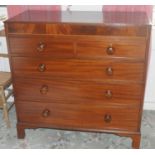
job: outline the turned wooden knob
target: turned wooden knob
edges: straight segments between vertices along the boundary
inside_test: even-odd
[[[112,96],[112,91],[110,90],[106,90],[105,95],[106,98],[111,99],[113,95]]]
[[[50,110],[46,109],[44,111],[43,109],[42,116],[44,117],[48,117],[50,114]]]
[[[106,123],[110,123],[112,120],[112,116],[109,114],[105,114],[104,119],[104,120]]]
[[[48,86],[47,85],[43,85],[40,90],[40,93],[43,94],[47,94],[48,90]]]
[[[108,55],[113,55],[115,51],[115,48],[113,46],[112,48],[112,44],[108,46],[106,51]]]
[[[46,69],[46,65],[44,64],[39,64],[38,69],[40,72],[44,72]]]
[[[44,51],[45,47],[45,43],[41,42],[40,42],[37,47],[37,51],[40,52]]]
[[[112,67],[108,67],[107,69],[106,67],[106,74],[109,75],[113,75],[113,71]]]

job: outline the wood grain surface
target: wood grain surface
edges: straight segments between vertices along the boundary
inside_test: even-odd
[[[72,12],[72,15],[68,12],[29,11],[5,21],[5,27],[9,53],[13,83],[17,116],[17,130],[18,138],[25,138],[25,129],[29,128],[48,127],[62,129],[114,133],[123,136],[131,137],[133,139],[132,148],[139,148],[141,135],[140,132],[141,120],[148,65],[149,46],[151,27],[148,19],[145,13],[136,12],[136,13],[105,12],[104,14],[96,12]]]

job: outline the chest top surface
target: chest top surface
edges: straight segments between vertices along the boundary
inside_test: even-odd
[[[6,29],[9,34],[41,34],[54,35],[52,34],[59,35],[89,35],[108,36],[106,35],[113,36],[140,36],[144,37],[148,36],[148,35],[150,28],[150,21],[146,14],[147,13],[141,12],[105,12],[99,12],[75,11],[71,12],[67,11],[37,11],[32,10],[30,11],[26,11],[16,16],[5,21]]]
[[[31,11],[26,11],[18,15],[7,20],[6,22],[32,22],[51,23],[66,23],[87,24],[91,24],[114,25],[149,25],[150,23],[150,21],[145,12],[105,12],[85,11],[45,11],[33,10],[29,10]]]

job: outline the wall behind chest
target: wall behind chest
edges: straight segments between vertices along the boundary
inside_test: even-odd
[[[151,43],[150,48],[151,55],[150,56],[150,61],[148,73],[147,85],[146,90],[145,97],[145,101],[144,108],[147,109],[155,110],[155,74],[154,70],[155,62],[155,5],[153,8],[152,29]]]
[[[10,71],[9,62],[7,58],[1,58],[0,56],[0,71]],[[7,53],[7,51],[6,38],[4,36],[0,36],[0,53]],[[0,19],[6,18],[5,17],[7,18],[8,14],[7,16],[7,9],[4,5],[3,7],[0,7]],[[3,30],[4,29],[3,24],[4,23],[0,20],[0,30]]]

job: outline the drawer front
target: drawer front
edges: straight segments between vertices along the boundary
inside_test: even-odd
[[[90,104],[82,104],[58,103],[60,104],[55,103],[51,103],[31,102],[22,102],[17,102],[16,106],[18,111],[23,111],[20,113],[18,113],[18,117],[19,121],[24,122],[38,124],[40,124],[51,127],[68,128],[84,129],[95,130],[109,129],[114,130],[122,130],[137,131],[138,125],[138,123],[139,109],[125,108],[120,107],[116,106],[111,107],[93,104],[89,103]]]
[[[67,39],[67,40],[59,38],[60,37],[41,36],[37,36],[23,37],[17,36],[19,37],[10,37],[9,40],[11,52],[11,54],[19,54],[27,56],[33,56],[31,55],[40,56],[44,56],[61,57],[69,57],[69,58],[74,56],[73,42],[71,40]]]
[[[136,36],[145,37],[148,33],[148,26],[146,25],[140,25],[141,21],[137,24],[139,25],[132,25],[127,23],[127,25],[121,26],[117,25],[113,25],[113,22],[115,21],[111,21],[112,18],[110,14],[110,19],[107,21],[108,25],[101,23],[103,24],[99,24],[98,21],[98,17],[97,19],[97,23],[96,24],[82,23],[76,23],[76,22],[72,24],[70,23],[55,23],[55,21],[54,19],[54,23],[51,23],[51,20],[49,20],[50,22],[48,23],[41,23],[37,22],[35,23],[32,21],[28,23],[29,22],[12,22],[6,23],[6,27],[8,31],[9,34],[35,34],[41,34],[46,35],[44,34],[50,35],[48,34],[55,35],[78,35],[78,36],[82,35],[86,35],[87,37],[92,36]],[[74,16],[79,20],[79,15],[78,16]],[[118,21],[116,21],[116,23],[122,21],[120,20]],[[59,17],[63,16],[59,14],[58,17]],[[99,19],[100,18],[102,18],[103,21],[103,19],[100,15]],[[88,18],[88,16],[84,16],[87,18]],[[86,20],[82,21],[85,22],[86,22]],[[104,20],[107,20],[108,19],[104,19]],[[92,18],[93,20],[95,19],[93,18]]]
[[[96,58],[115,57],[119,57],[132,58],[143,59],[143,61],[145,57],[146,43],[146,42],[144,38],[134,39],[136,38],[126,38],[116,37],[118,38],[110,37],[104,37],[106,38],[101,40],[103,41],[96,40],[98,41],[82,41],[77,43],[77,56],[80,58]]]
[[[12,59],[13,71],[15,76],[21,77],[25,77],[44,78],[44,77],[49,78],[65,78],[70,79],[91,80],[116,80],[137,81],[143,81],[144,79],[144,64],[142,63],[134,62],[136,63],[129,62],[117,61],[103,60],[105,61],[97,60],[99,61],[85,60],[55,60],[49,59],[29,58],[13,57]]]
[[[82,104],[86,104],[93,103],[91,104],[110,105],[111,103],[115,103],[117,105],[135,107],[140,105],[141,103],[141,98],[143,91],[143,85],[133,84],[135,85],[122,84],[124,85],[118,84],[109,84],[90,82],[73,81],[63,80],[49,80],[29,79],[25,80],[21,79],[15,79],[14,84],[14,89],[16,93],[16,96],[17,100],[37,101],[46,102],[54,102],[52,103],[59,102],[69,102],[73,104],[84,103]]]
[[[84,37],[82,38],[78,36],[75,39],[74,35],[73,37],[69,37],[47,36],[43,36],[37,35],[39,36],[22,36],[10,37],[9,40],[11,52],[13,54],[19,54],[27,56],[34,55],[41,56],[45,56],[62,57],[71,58],[76,56],[78,58],[97,58],[116,57],[120,57],[133,58],[144,59],[145,57],[146,42],[145,38],[127,37],[93,37],[95,38]],[[76,55],[75,55],[74,51],[76,48]],[[75,45],[76,42],[76,47]]]

